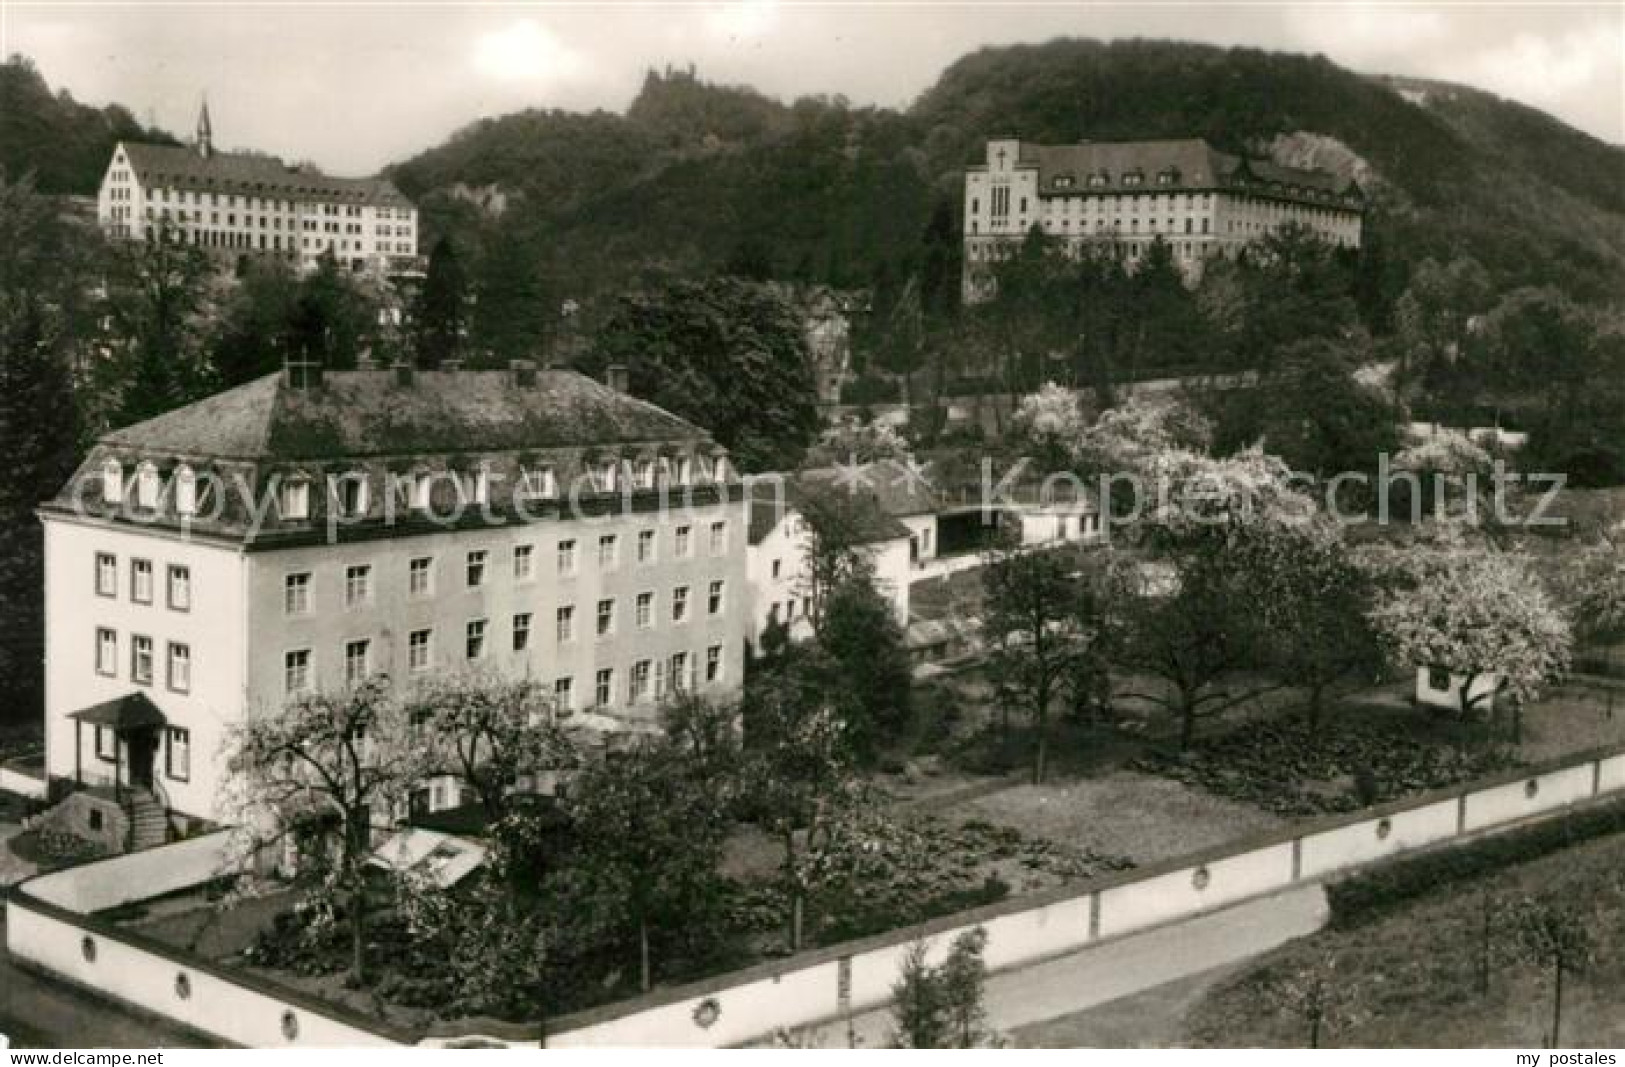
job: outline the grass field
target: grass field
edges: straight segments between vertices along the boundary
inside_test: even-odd
[[[1184,1043],[1209,1046],[1297,1046],[1307,1041],[1307,1025],[1287,1013],[1265,992],[1275,978],[1317,958],[1329,958],[1351,1013],[1351,1022],[1322,1032],[1322,1044],[1361,1047],[1536,1047],[1546,1043],[1551,1020],[1552,988],[1550,972],[1517,959],[1505,921],[1492,920],[1489,993],[1479,992],[1485,895],[1501,903],[1525,897],[1566,899],[1581,903],[1594,943],[1595,961],[1585,974],[1568,975],[1564,983],[1562,1047],[1619,1047],[1625,1043],[1625,901],[1619,874],[1625,867],[1625,835],[1614,835],[1515,866],[1474,882],[1443,887],[1428,896],[1395,907],[1351,930],[1333,929],[1288,945],[1215,986],[1188,1011],[1179,1030]]]

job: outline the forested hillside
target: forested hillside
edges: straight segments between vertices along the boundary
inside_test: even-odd
[[[626,116],[532,112],[485,121],[394,169],[400,184],[429,203],[432,220],[472,243],[480,239],[476,213],[439,195],[457,184],[499,187],[510,194],[509,210],[541,222],[536,258],[569,265],[571,295],[590,297],[652,265],[688,270],[716,269],[742,258],[779,276],[858,286],[913,264],[934,202],[958,205],[958,176],[989,134],[1012,131],[1031,139],[1056,141],[1199,135],[1228,150],[1297,154],[1307,141],[1367,177],[1374,199],[1370,241],[1381,259],[1373,282],[1392,301],[1421,259],[1469,255],[1486,266],[1497,285],[1554,284],[1585,301],[1611,299],[1625,282],[1625,152],[1520,105],[1463,87],[1371,77],[1346,70],[1323,58],[1168,42],[1060,40],[1042,44],[983,49],[956,62],[905,112],[850,106],[839,98],[807,98],[782,106],[748,90],[709,86],[684,72],[652,75]]]
[[[13,56],[0,63],[0,169],[16,178],[32,173],[37,188],[45,193],[86,195],[94,193],[118,140],[131,139],[175,143],[168,134],[144,129],[127,108],[116,104],[100,109],[77,103],[66,90],[53,94],[39,71],[25,57]]]

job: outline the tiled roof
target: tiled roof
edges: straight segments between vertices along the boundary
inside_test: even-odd
[[[1150,192],[1189,189],[1209,189],[1248,178],[1299,191],[1301,195],[1349,195],[1353,184],[1328,172],[1287,167],[1264,160],[1245,159],[1216,150],[1203,139],[1186,139],[1046,145],[1022,142],[1020,163],[1038,167],[1040,194],[1096,190]],[[1137,175],[1138,182],[1130,185],[1129,180]]]
[[[835,467],[808,470],[802,476],[812,481],[839,484],[850,479],[874,495],[884,513],[897,519],[936,513],[944,504],[930,483],[926,473],[899,460],[886,459],[862,464],[854,472]]]
[[[206,156],[191,147],[122,142],[122,148],[143,185],[298,199],[407,206],[411,204],[389,181],[379,178],[339,178],[294,169],[275,157],[235,153],[213,152]]]
[[[326,372],[318,386],[295,388],[282,373],[269,375],[169,413],[105,435],[103,445],[179,455],[250,460],[299,461],[578,447],[687,440],[708,437],[703,430],[660,408],[569,370],[538,370],[534,385],[517,385],[508,371],[416,371],[409,384],[399,384],[392,370]]]
[[[778,486],[770,480],[758,479],[752,481],[749,499],[749,540],[752,545],[760,544],[780,522],[786,513],[795,509],[798,499],[811,486],[842,493],[854,487],[837,484],[830,469],[816,469],[785,477],[782,506]],[[910,532],[900,521],[886,512],[878,495],[869,488],[859,488],[852,492],[852,517],[859,543],[870,544],[907,538]]]

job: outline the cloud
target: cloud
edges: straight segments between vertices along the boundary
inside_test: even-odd
[[[778,22],[779,6],[776,0],[741,0],[737,2],[716,5],[706,8],[704,21],[708,30],[717,36],[733,39],[765,37],[774,30]]]
[[[1550,36],[1520,33],[1507,42],[1472,56],[1452,70],[1454,77],[1542,108],[1567,102],[1569,96],[1607,86],[1612,80],[1616,94],[1620,93],[1619,76],[1621,38],[1619,28],[1603,23]]]
[[[562,43],[550,30],[531,19],[522,19],[502,29],[481,34],[474,45],[473,66],[481,76],[501,81],[518,82],[553,82],[575,78],[586,68],[580,56]]]
[[[1447,28],[1444,16],[1439,10],[1400,7],[1370,3],[1308,4],[1286,8],[1286,27],[1289,34],[1302,42],[1303,46],[1336,57],[1346,64],[1377,69],[1390,62],[1397,51],[1424,49],[1438,42],[1445,36]]]

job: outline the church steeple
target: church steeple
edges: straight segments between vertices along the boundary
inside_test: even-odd
[[[206,158],[212,155],[212,129],[206,96],[202,102],[196,130],[196,144],[198,153]]]

